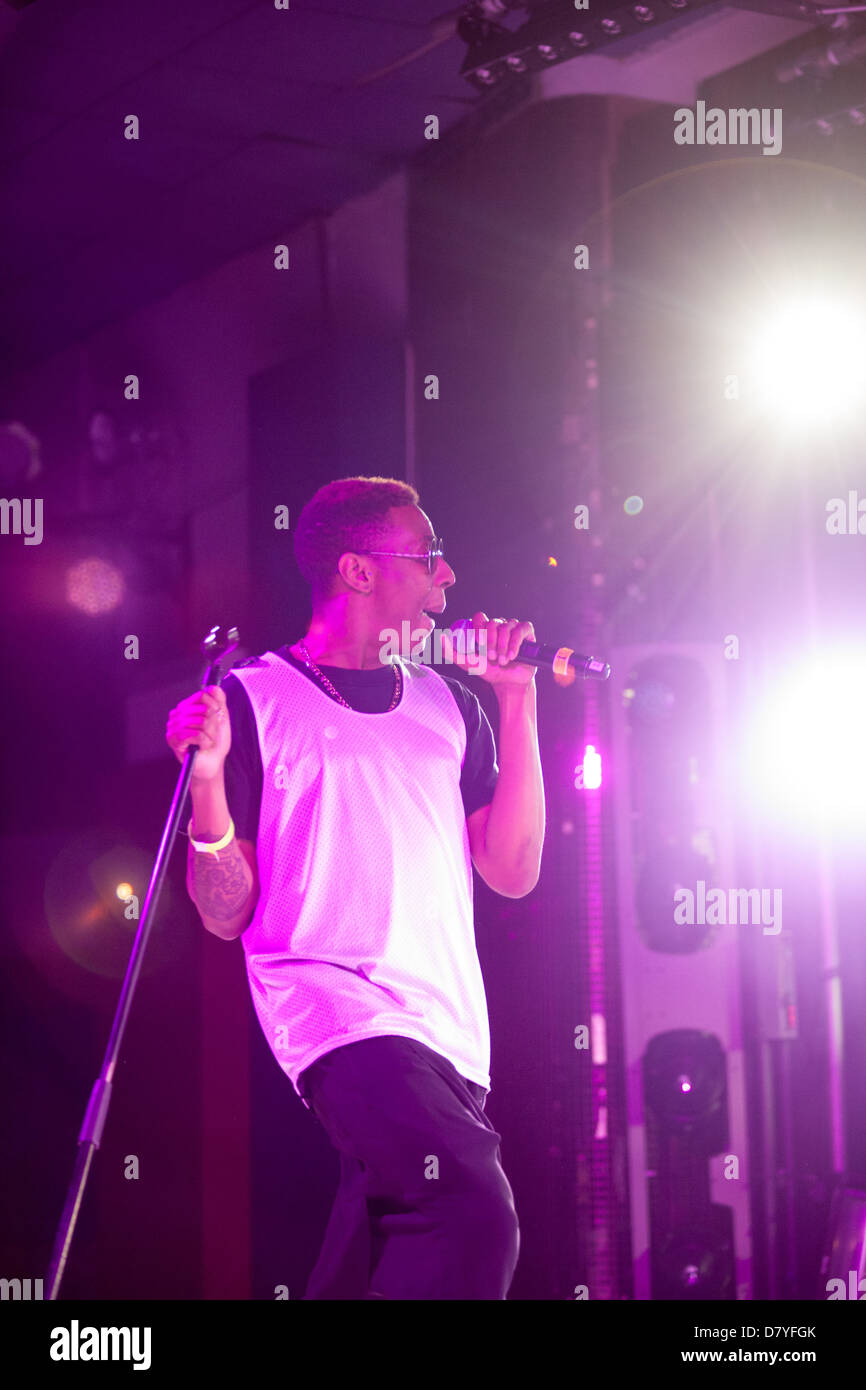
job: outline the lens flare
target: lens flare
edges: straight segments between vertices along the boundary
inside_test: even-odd
[[[823,424],[851,417],[866,402],[866,323],[863,316],[843,304],[813,297],[794,301],[772,314],[759,332],[749,364],[754,386],[763,409],[794,426]]]
[[[866,680],[866,657],[853,647],[817,653],[809,666],[790,673],[756,715],[746,734],[743,756],[743,770],[748,789],[771,818],[786,824],[821,824],[838,831],[849,829],[860,835],[866,828],[866,732],[864,728],[863,691]]]

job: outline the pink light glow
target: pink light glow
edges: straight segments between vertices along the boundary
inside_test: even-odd
[[[584,754],[582,770],[583,774],[583,788],[588,789],[598,789],[601,785],[602,779],[601,758],[592,744],[588,744]]]

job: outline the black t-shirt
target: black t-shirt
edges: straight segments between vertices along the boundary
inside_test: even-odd
[[[225,781],[227,802],[238,838],[256,843],[263,785],[263,770],[254,713],[245,688],[229,671],[223,682],[231,725],[231,747],[225,763]],[[455,678],[443,676],[459,708],[466,727],[466,750],[460,778],[460,787],[466,818],[491,802],[499,773],[492,729],[476,695]],[[323,673],[352,708],[365,713],[385,713],[394,695],[394,672],[389,666],[364,671],[321,665]],[[288,646],[283,646],[275,653],[328,694],[318,677],[290,652]]]

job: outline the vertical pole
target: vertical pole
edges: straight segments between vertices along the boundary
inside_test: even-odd
[[[602,755],[602,785],[597,789],[583,789],[583,909],[587,932],[587,973],[591,1024],[592,1076],[591,1199],[592,1226],[589,1256],[590,1291],[592,1299],[610,1301],[619,1295],[616,1265],[614,1196],[611,1171],[609,1086],[607,1044],[608,988],[605,930],[604,857],[601,799],[605,793],[606,760],[603,739],[601,683],[585,682],[582,692],[584,712],[583,745],[591,745]],[[588,485],[589,525],[581,568],[580,639],[584,651],[591,653],[601,650],[603,633],[604,584],[601,529],[602,503],[600,379],[601,317],[609,305],[608,281],[612,262],[610,177],[615,150],[613,109],[610,102],[605,104],[605,147],[600,156],[600,243],[590,246],[590,274],[581,283],[589,292],[581,297],[579,340],[581,395],[581,451],[584,477]],[[591,278],[593,269],[600,274],[600,282]]]
[[[827,1035],[827,1088],[832,1164],[833,1173],[842,1174],[846,1166],[846,1144],[842,1077],[844,1065],[841,984],[838,937],[838,916],[833,866],[827,825],[822,816],[816,834],[820,924]],[[817,663],[818,607],[813,531],[814,522],[809,513],[806,462],[800,458],[799,469],[804,590],[807,645]]]

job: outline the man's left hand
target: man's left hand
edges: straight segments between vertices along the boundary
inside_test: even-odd
[[[476,675],[495,686],[509,686],[524,687],[535,681],[536,667],[516,662],[515,658],[524,640],[537,641],[532,623],[511,619],[490,619],[480,610],[472,618],[472,629],[459,629],[457,637],[448,629],[443,629],[443,636],[448,640],[446,649],[452,651],[454,664],[471,674]],[[474,649],[470,634],[474,630]]]

